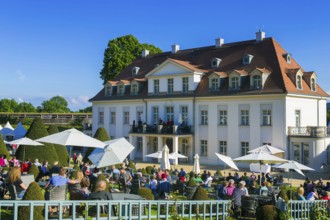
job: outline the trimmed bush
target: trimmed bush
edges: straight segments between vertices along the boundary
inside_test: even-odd
[[[137,194],[146,199],[147,200],[154,200],[154,196],[151,190],[152,189],[141,187],[143,188],[139,188]]]
[[[190,179],[194,178],[195,174],[195,172],[194,171],[190,171],[189,174],[189,179]]]
[[[197,185],[194,179],[192,178],[190,178],[187,184],[188,187],[196,187]]]
[[[25,159],[30,157],[31,161],[33,161],[38,158],[40,162],[45,161],[43,160],[48,160],[49,164],[53,164],[55,162],[53,161],[58,161],[58,156],[53,145],[48,143],[42,143],[45,145],[39,146],[27,146],[21,145],[16,152],[16,156],[19,160],[23,160],[24,152],[25,150]],[[44,137],[48,135],[48,133],[43,122],[40,118],[35,118],[32,124],[27,132],[26,137],[31,138],[29,139],[35,140]]]
[[[37,182],[32,182],[29,186],[22,199],[23,200],[44,200],[44,197],[41,191],[42,191],[40,187]],[[24,206],[26,207],[19,207],[18,212],[18,219],[23,220],[29,220],[30,218],[30,207],[28,206]],[[33,219],[37,219],[40,220],[44,219],[43,213],[44,207],[42,206],[35,206],[34,208]]]
[[[276,208],[275,206],[271,205],[263,205],[265,206],[258,207],[256,211],[256,219],[259,220],[279,220],[280,218],[279,212]]]
[[[150,174],[151,176],[153,168],[152,166],[147,166],[146,169],[147,174]]]
[[[208,195],[206,191],[202,186],[199,186],[192,199],[195,200],[206,200],[210,199],[208,197]]]
[[[215,174],[221,177],[223,176],[221,170],[217,170]]]
[[[106,184],[107,182],[106,177],[102,174],[100,174],[94,181],[91,179],[90,178],[91,182],[91,186],[92,184],[91,190],[92,188],[92,192],[96,192],[95,191],[97,187],[97,183],[102,180],[106,181]],[[109,192],[109,185],[108,183],[106,187],[106,191]]]
[[[39,173],[39,170],[37,166],[33,164],[29,170],[29,174],[33,174],[35,179],[36,179]]]
[[[62,166],[68,166],[69,158],[68,152],[65,145],[60,145],[54,144],[55,151],[57,152],[59,165]],[[59,132],[58,127],[54,125],[50,125],[47,130],[49,134],[49,135],[54,134]]]
[[[103,142],[105,141],[109,141],[110,139],[110,138],[109,134],[108,134],[106,129],[103,127],[99,127],[95,133],[93,137],[98,140]],[[88,148],[84,156],[83,160],[84,162],[88,162],[89,161],[88,156],[93,152],[94,148]]]
[[[133,161],[129,161],[129,168],[131,168],[134,172],[136,170],[135,163],[134,165]]]
[[[148,174],[145,168],[141,168],[143,169],[141,171],[142,175],[147,175]]]
[[[1,134],[0,135],[0,155],[6,155],[6,156],[9,161],[10,156],[5,144]]]

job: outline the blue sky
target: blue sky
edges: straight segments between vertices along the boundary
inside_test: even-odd
[[[318,82],[325,91],[330,91],[329,63],[330,59],[330,17],[329,10],[330,2],[324,0],[317,3],[310,1],[265,1],[261,0],[239,1],[232,0],[224,1],[214,0],[204,1],[169,0],[165,1],[145,0],[147,1],[99,0],[90,1],[84,0],[59,0],[55,1],[35,0],[28,1],[24,0],[0,1],[0,99],[7,98],[13,98],[19,101],[27,101],[37,106],[43,101],[59,94],[67,99],[71,110],[76,110],[92,105],[86,101],[95,95],[102,87],[102,81],[99,74],[103,63],[103,54],[109,40],[132,33],[142,43],[148,43],[156,45],[164,51],[169,51],[171,45],[175,43],[180,44],[181,49],[204,46],[213,45],[215,38],[221,37],[225,39],[225,43],[247,40],[255,38],[255,32],[259,29],[265,31],[267,37],[274,37],[298,62],[307,71],[315,71],[318,77]]]

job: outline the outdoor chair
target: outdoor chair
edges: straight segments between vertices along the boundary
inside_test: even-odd
[[[255,199],[251,198],[243,197],[242,195],[241,201],[241,205],[242,215],[246,217],[255,217],[257,205],[257,201]]]
[[[15,185],[11,184],[8,184],[7,187],[8,187],[9,195],[11,200],[20,200],[23,198],[18,198],[18,193],[17,193]]]
[[[133,179],[131,182],[132,186],[131,184],[131,193],[133,194],[137,194],[140,187],[140,180],[136,179]]]
[[[63,185],[65,186],[51,186],[49,190],[49,200],[58,200],[62,201],[66,200],[67,186],[68,185]]]

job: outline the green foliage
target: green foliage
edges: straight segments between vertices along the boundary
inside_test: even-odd
[[[108,135],[107,130],[103,127],[99,127],[95,133],[94,136],[94,138],[100,141],[105,142],[103,141],[108,141],[110,140],[110,136]],[[93,152],[94,148],[88,148],[86,151],[85,155],[84,156],[83,161],[85,162],[89,161],[88,156]]]
[[[210,199],[208,197],[208,195],[206,191],[202,186],[199,186],[192,199],[195,200],[206,200]]]
[[[108,48],[104,51],[103,67],[100,73],[100,77],[105,83],[109,80],[114,78],[127,66],[131,63],[138,57],[140,56],[143,49],[149,50],[150,54],[154,54],[162,52],[161,50],[153,45],[146,44],[142,44],[132,35],[128,35],[119,37],[109,41],[108,44]]]
[[[256,215],[256,219],[259,220],[276,220],[280,218],[279,212],[276,208],[275,206],[271,205],[264,205],[258,208],[257,207]]]
[[[24,112],[29,113],[36,112],[36,110],[34,106],[30,103],[24,102],[20,102],[22,103],[19,103],[17,108],[15,112]]]
[[[91,187],[92,185],[91,189],[92,187],[92,192],[96,192],[95,191],[97,187],[97,183],[102,180],[106,181],[107,183],[106,177],[102,174],[101,174],[96,178],[95,182],[91,182]],[[109,192],[109,184],[107,184],[106,189],[107,192]]]
[[[221,170],[217,170],[215,174],[221,177],[223,176]]]
[[[136,169],[134,162],[130,160],[129,163],[129,168],[130,168],[135,171]]]
[[[92,113],[92,106],[90,106],[83,109],[80,109],[79,112],[82,113]]]
[[[58,161],[58,156],[53,145],[48,143],[42,143],[45,145],[39,146],[27,146],[21,145],[16,152],[16,155],[18,159],[23,160],[24,155],[25,153],[25,158],[30,158],[32,162],[33,161],[37,158],[41,161],[48,160],[51,165],[54,161]],[[35,118],[32,124],[27,132],[26,137],[27,137],[33,140],[44,137],[48,135],[48,133],[43,122],[40,118]]]
[[[194,177],[195,173],[194,171],[190,171],[189,174],[189,179],[192,179]]]
[[[54,144],[54,147],[56,152],[58,156],[58,161],[60,166],[68,166],[69,158],[68,152],[66,146],[62,145]],[[49,135],[54,134],[59,132],[59,131],[56,125],[50,125],[47,130],[49,134]]]
[[[313,206],[312,209],[311,216],[311,220],[329,220],[330,218],[330,213],[328,212],[326,207],[317,206]]]
[[[153,167],[151,166],[147,166],[146,169],[147,174],[151,175],[152,173]]]
[[[192,187],[196,187],[197,185],[194,179],[192,178],[190,178],[187,184],[187,186]]]
[[[37,166],[33,164],[29,170],[29,174],[33,174],[34,176],[35,179],[38,175],[39,173],[39,170]]]
[[[9,153],[4,142],[1,133],[0,136],[0,155],[6,155],[7,159],[11,158],[10,157]]]
[[[13,99],[4,99],[0,100],[0,106],[1,112],[15,112],[18,106],[18,103]]]
[[[44,197],[41,191],[42,191],[40,187],[37,182],[32,182],[29,186],[27,190],[24,195],[22,200],[44,200]],[[30,218],[30,208],[29,206],[25,206],[23,207],[19,207],[18,214],[18,219],[23,220],[29,220]],[[40,220],[44,219],[43,212],[44,207],[42,206],[35,206],[34,209],[33,219],[40,219]]]
[[[147,175],[148,174],[145,168],[141,168],[143,169],[141,171],[142,175]]]
[[[75,171],[71,172],[70,179],[77,179],[77,173],[80,169],[78,165],[76,163],[73,168],[74,170]]]
[[[69,113],[70,111],[70,109],[68,107],[68,103],[65,98],[64,98],[61,96],[54,96],[49,100],[43,101],[41,105],[41,110],[42,112],[55,113]]]
[[[143,188],[139,188],[137,194],[146,199],[147,200],[154,200],[154,196],[151,190],[152,189],[141,187]]]

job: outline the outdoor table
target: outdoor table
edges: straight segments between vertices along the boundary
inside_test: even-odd
[[[248,196],[242,196],[241,199],[244,200],[250,200],[252,199],[256,201],[257,203],[257,207],[260,207],[264,205],[274,205],[274,198],[269,196],[255,195],[250,195]]]
[[[143,198],[141,196],[133,194],[119,193],[112,193],[112,196],[113,200],[139,200],[139,199],[143,200]]]

